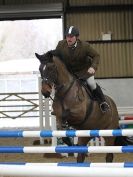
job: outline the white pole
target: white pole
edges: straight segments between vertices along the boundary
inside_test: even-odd
[[[57,130],[56,121],[56,117],[52,115],[51,116],[51,129],[53,130]],[[52,137],[52,146],[57,146],[57,137]]]
[[[39,97],[39,124],[40,130],[43,130],[43,97],[41,91],[41,77],[38,77],[38,83]],[[40,139],[40,144],[44,144],[43,138],[41,136]]]
[[[50,130],[51,129],[50,124],[50,118],[49,114],[50,110],[48,109],[50,109],[49,104],[49,98],[45,98],[45,128],[46,130]]]
[[[15,176],[20,177],[42,177],[133,177],[133,168],[99,168],[95,168],[95,170],[91,168],[79,167],[81,168],[73,167],[64,167],[46,166],[48,167],[40,166],[32,166],[14,165],[0,165],[0,175],[6,176],[10,176],[15,177]]]

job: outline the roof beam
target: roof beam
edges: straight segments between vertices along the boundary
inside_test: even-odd
[[[63,12],[63,4],[61,3],[56,3],[52,4],[36,4],[16,5],[6,5],[0,6],[0,20],[12,19],[16,19],[35,18],[47,18],[54,17],[54,18],[62,16]]]
[[[97,12],[102,11],[119,11],[128,10],[126,11],[132,10],[133,12],[133,4],[125,4],[127,5],[123,4],[118,4],[116,5],[98,5],[88,6],[90,5],[86,6],[70,6],[67,8],[66,6],[66,12],[69,13],[74,13],[78,12],[76,13],[83,12],[90,12],[88,11],[92,12],[97,11]]]

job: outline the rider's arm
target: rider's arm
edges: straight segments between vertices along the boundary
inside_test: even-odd
[[[87,55],[92,58],[91,63],[91,67],[96,71],[98,67],[100,58],[100,55],[95,51],[97,50],[95,50],[88,44],[86,44],[86,47]]]

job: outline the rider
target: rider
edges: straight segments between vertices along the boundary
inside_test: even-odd
[[[89,45],[89,43],[81,41],[79,38],[79,31],[76,27],[72,26],[70,26],[70,27],[66,29],[65,36],[66,38],[63,40],[59,41],[57,46],[56,49],[61,58],[69,70],[74,74],[80,78],[85,78],[94,96],[97,100],[100,106],[100,108],[103,113],[108,111],[109,110],[109,106],[100,87],[96,82],[94,78],[94,75],[97,69],[99,62],[100,57],[98,53]]]

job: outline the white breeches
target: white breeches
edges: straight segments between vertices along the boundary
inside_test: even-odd
[[[89,77],[87,80],[86,80],[88,85],[90,86],[91,90],[97,89],[96,88],[96,82],[94,78],[94,76]]]

